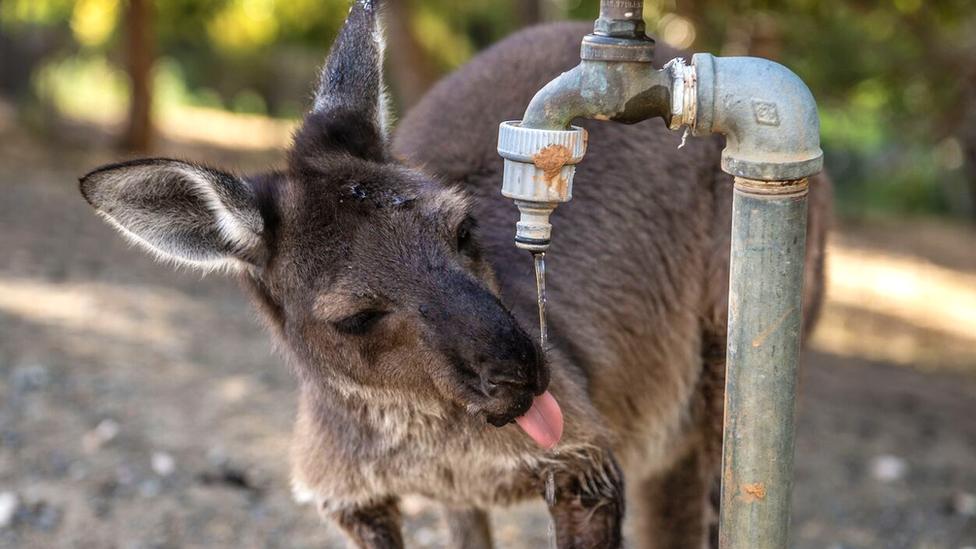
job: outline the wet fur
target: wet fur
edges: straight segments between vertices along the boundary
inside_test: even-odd
[[[388,148],[374,2],[359,1],[326,66],[314,107],[297,134],[286,170],[243,178],[164,158],[104,167],[82,178],[81,191],[101,215],[156,254],[184,263],[215,262],[236,270],[300,380],[300,393],[292,456],[294,494],[337,522],[359,547],[390,548],[402,545],[397,498],[416,493],[447,504],[456,545],[489,547],[484,508],[540,497],[551,472],[557,493],[552,511],[560,548],[619,547],[625,510],[646,547],[701,547],[707,543],[713,490],[720,449],[731,181],[717,169],[721,145],[716,139],[690,140],[687,147],[657,119],[632,126],[586,121],[591,146],[576,178],[574,201],[558,210],[550,259],[550,348],[543,363],[528,331],[537,324],[531,259],[512,245],[515,209],[499,192],[501,162],[494,151],[499,121],[518,117],[536,89],[578,61],[578,44],[588,25],[564,24],[528,29],[495,46],[440,83],[404,120]],[[503,425],[547,386],[560,403],[567,421],[562,441],[553,453],[541,450],[513,424]],[[807,287],[807,328],[813,323],[822,286],[822,255],[830,185],[818,178],[812,185]],[[344,326],[357,327],[357,313],[387,309],[365,336],[343,334]],[[461,227],[471,227],[473,243],[455,247]],[[676,55],[661,46],[659,62]]]

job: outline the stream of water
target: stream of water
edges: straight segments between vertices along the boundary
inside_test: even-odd
[[[545,498],[550,509],[555,505],[555,483],[553,471],[551,467],[547,472],[545,484]],[[550,516],[547,532],[550,549],[558,549],[555,533],[554,518]]]
[[[546,312],[547,301],[546,286],[546,265],[544,252],[537,252],[533,254],[537,291],[537,299],[539,319],[539,339],[542,352],[545,353],[548,347],[548,332]],[[544,497],[550,509],[555,505],[555,484],[554,473],[551,467],[546,472]],[[550,548],[557,549],[557,542],[554,529],[554,520],[550,518],[547,534]]]
[[[533,254],[537,291],[537,298],[540,330],[539,339],[543,354],[547,349],[548,345],[548,336],[546,312],[547,301],[546,288],[546,271],[545,252],[537,252]]]

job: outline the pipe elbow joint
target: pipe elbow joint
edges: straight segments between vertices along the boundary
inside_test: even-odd
[[[770,60],[748,57],[717,58],[709,54],[697,54],[692,57],[693,77],[685,79],[684,86],[694,86],[693,93],[686,93],[684,122],[690,125],[695,136],[714,132],[726,135],[726,147],[722,154],[722,170],[734,176],[763,181],[798,180],[821,172],[823,165],[823,153],[820,147],[819,117],[815,100],[806,84],[789,69]],[[688,100],[696,103],[688,106]]]

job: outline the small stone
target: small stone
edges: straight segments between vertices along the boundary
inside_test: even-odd
[[[17,366],[10,374],[11,385],[16,393],[26,393],[44,388],[50,382],[50,376],[46,367],[36,364]]]
[[[228,462],[227,452],[223,447],[219,446],[209,447],[207,454],[207,460],[213,468],[220,468],[225,466]]]
[[[69,479],[75,482],[81,481],[88,477],[88,469],[81,461],[76,461],[71,463],[69,467],[68,474]]]
[[[95,428],[84,435],[82,442],[83,448],[87,453],[93,453],[95,452],[118,436],[120,429],[119,423],[115,420],[106,418],[99,422]]]
[[[43,502],[37,505],[35,518],[34,522],[35,526],[45,531],[51,531],[56,529],[61,521],[62,513],[58,508],[49,504]]]
[[[119,486],[132,486],[136,480],[136,474],[128,465],[122,464],[116,468],[115,480]]]
[[[120,426],[115,420],[109,419],[104,419],[96,426],[95,431],[101,440],[105,442],[108,442],[114,439],[118,434],[120,430]]]
[[[882,482],[893,482],[904,478],[908,470],[908,466],[905,460],[893,455],[881,455],[874,458],[870,465],[870,470],[873,478]]]
[[[976,495],[965,492],[959,492],[952,497],[951,504],[951,508],[954,514],[966,517],[976,517]]]
[[[154,472],[161,477],[165,477],[171,475],[175,470],[175,459],[170,454],[163,452],[154,452],[151,458],[151,465]]]
[[[162,487],[161,483],[158,479],[150,478],[139,484],[139,494],[145,498],[152,498],[157,496],[161,493]]]
[[[415,534],[415,538],[418,544],[422,546],[430,546],[437,541],[437,534],[431,528],[425,527],[420,527]]]
[[[55,450],[48,457],[48,467],[51,475],[58,477],[63,477],[67,475],[70,469],[72,463],[69,457],[59,451]]]
[[[20,505],[20,501],[16,493],[10,492],[2,492],[0,495],[0,529],[4,529],[11,525],[18,509]]]
[[[2,430],[0,433],[0,446],[9,449],[16,449],[22,446],[24,442],[24,437],[18,432],[11,430]]]

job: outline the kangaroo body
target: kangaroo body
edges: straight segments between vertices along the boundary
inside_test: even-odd
[[[660,119],[629,126],[611,122],[576,121],[589,132],[588,153],[577,171],[572,202],[557,209],[552,247],[547,255],[551,365],[585,393],[599,421],[591,428],[606,429],[630,490],[630,513],[649,547],[691,547],[700,545],[707,529],[709,495],[717,486],[721,444],[732,180],[719,169],[721,139],[689,139],[681,149],[681,133],[668,130]],[[562,23],[528,29],[498,44],[437,85],[400,123],[394,150],[398,155],[460,186],[474,197],[487,253],[498,277],[503,300],[527,328],[537,321],[536,292],[530,257],[511,242],[516,210],[499,192],[502,165],[495,150],[498,122],[519,118],[534,94],[557,75],[577,65],[579,40],[592,29],[586,23]],[[830,197],[830,182],[818,176],[811,186],[805,306],[806,331],[812,328],[819,308],[823,283],[823,255]],[[659,44],[654,65],[658,68],[681,53]]]
[[[438,84],[402,121],[390,146],[384,135],[375,3],[363,0],[354,7],[327,63],[313,108],[296,137],[287,169],[247,179],[168,159],[105,166],[82,179],[82,193],[99,212],[128,236],[163,256],[187,263],[233,265],[289,357],[301,384],[293,453],[294,493],[335,520],[359,547],[400,548],[398,496],[417,493],[447,504],[453,543],[460,547],[490,547],[486,508],[542,496],[551,475],[555,497],[550,506],[560,547],[618,547],[625,507],[645,547],[701,547],[708,544],[721,435],[731,195],[731,179],[718,170],[720,142],[694,139],[679,150],[680,137],[655,120],[633,125],[583,121],[590,134],[588,155],[578,169],[573,202],[557,210],[549,262],[550,349],[543,356],[533,342],[536,297],[531,258],[512,244],[516,208],[499,194],[501,160],[494,151],[499,122],[518,118],[537,89],[578,62],[578,45],[588,26],[562,23],[530,29],[505,40]],[[829,185],[819,178],[812,184],[807,286],[808,329],[819,302]],[[512,423],[547,388],[560,404],[566,424],[560,443],[552,450],[540,448]],[[658,66],[677,54],[660,47]]]

